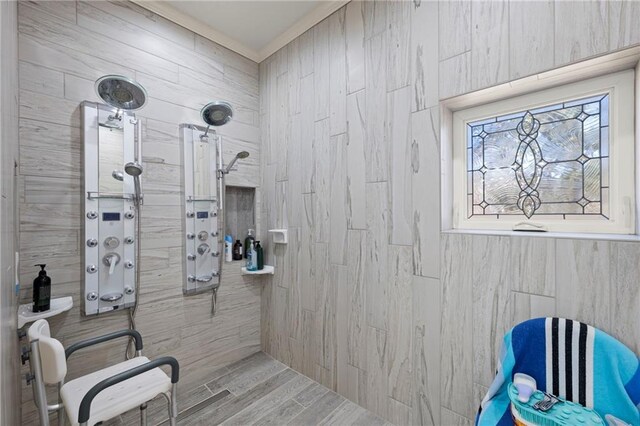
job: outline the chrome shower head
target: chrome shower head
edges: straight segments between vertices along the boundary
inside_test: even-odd
[[[241,151],[236,154],[236,155],[232,160],[227,166],[224,171],[225,174],[228,174],[231,170],[231,169],[234,165],[238,159],[244,159],[250,156],[249,152],[245,151]]]
[[[117,75],[105,75],[96,81],[95,88],[98,95],[104,102],[118,109],[131,111],[140,109],[146,104],[147,94],[144,88],[138,83],[131,79]]]
[[[137,177],[141,175],[143,171],[143,168],[140,164],[136,162],[130,162],[125,165],[124,169],[127,174],[134,177]]]
[[[214,101],[204,106],[201,112],[201,116],[203,120],[207,125],[216,127],[221,126],[228,123],[231,119],[233,115],[233,110],[230,104],[226,102],[222,101]]]

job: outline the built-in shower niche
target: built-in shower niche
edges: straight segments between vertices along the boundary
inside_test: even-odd
[[[226,224],[225,235],[231,235],[234,242],[240,240],[245,250],[244,243],[249,229],[253,229],[255,238],[255,226],[256,222],[255,211],[255,196],[256,190],[252,187],[248,187],[226,186],[225,201],[225,212],[226,216],[225,220]]]

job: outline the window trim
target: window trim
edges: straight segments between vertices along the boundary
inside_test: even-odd
[[[561,230],[544,233],[532,233],[538,236],[547,236],[556,238],[561,235],[573,238],[589,238],[615,240],[640,240],[640,215],[637,214],[640,209],[640,148],[638,144],[640,137],[640,65],[640,45],[610,53],[487,88],[466,93],[440,101],[441,173],[441,231],[458,233],[508,235],[522,235],[524,232],[516,232],[508,227],[465,228],[454,222],[458,211],[454,209],[454,196],[453,115],[457,111],[524,95],[531,95],[544,90],[626,70],[636,70],[634,88],[626,93],[631,96],[635,94],[633,117],[627,122],[636,127],[633,139],[633,147],[635,154],[633,163],[637,173],[625,177],[634,188],[627,210],[630,225],[624,233],[615,233],[614,229],[598,230],[571,230],[566,228],[566,219]],[[466,158],[462,167],[466,167]],[[466,213],[466,201],[463,205]],[[535,214],[532,221],[536,222]]]

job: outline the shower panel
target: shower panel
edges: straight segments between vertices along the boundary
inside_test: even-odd
[[[219,243],[218,218],[219,197],[216,179],[216,171],[219,155],[217,148],[215,133],[205,136],[206,128],[188,124],[181,124],[180,129],[182,162],[183,167],[182,182],[182,205],[184,209],[183,230],[183,269],[184,273],[183,288],[183,294],[193,294],[215,289],[219,286],[219,256],[221,256]]]
[[[84,276],[83,303],[85,315],[92,315],[134,306],[136,298],[136,253],[138,242],[136,236],[136,185],[129,163],[135,163],[140,157],[140,125],[132,113],[101,104],[86,101],[81,104],[84,147],[84,260]]]

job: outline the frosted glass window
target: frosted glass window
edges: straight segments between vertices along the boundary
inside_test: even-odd
[[[608,218],[609,206],[608,166],[609,156],[609,94],[604,94],[488,118],[467,123],[467,162],[468,188],[467,217],[490,215],[499,218],[506,215],[531,217],[549,215],[564,219],[568,216],[593,215]]]

